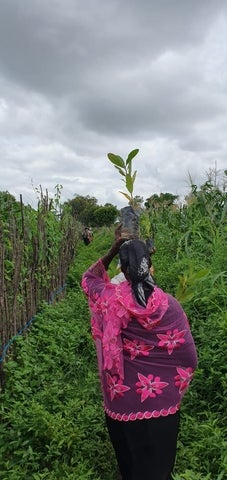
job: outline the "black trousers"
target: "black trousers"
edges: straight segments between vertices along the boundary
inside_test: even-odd
[[[111,441],[114,448],[120,472],[122,476],[122,480],[171,480],[171,473],[173,469],[176,455],[177,440],[179,429],[180,415],[178,411],[176,414],[163,417],[142,420],[128,421],[127,422],[114,420],[106,415],[106,422]]]

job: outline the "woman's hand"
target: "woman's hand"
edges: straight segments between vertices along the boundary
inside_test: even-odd
[[[106,270],[107,270],[110,263],[114,257],[118,254],[120,247],[125,241],[127,239],[122,238],[121,235],[121,228],[122,224],[119,224],[115,230],[115,239],[110,249],[101,259],[103,263]]]
[[[115,243],[119,248],[126,240],[127,242],[127,238],[121,236],[121,234],[122,224],[119,224],[115,230]]]
[[[120,224],[116,227],[115,232],[115,239],[117,242],[120,238],[121,240],[121,232],[122,224]]]

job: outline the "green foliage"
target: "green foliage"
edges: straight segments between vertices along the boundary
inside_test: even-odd
[[[93,221],[93,225],[101,227],[102,226],[109,226],[113,225],[116,220],[118,215],[118,211],[116,207],[112,205],[108,205],[106,206],[101,206],[95,209],[92,221]]]
[[[82,274],[92,263],[106,253],[106,252],[110,247],[114,237],[115,226],[109,227],[103,227],[99,229],[94,229],[94,237],[93,241],[88,245],[90,246],[85,246],[81,240],[78,251],[76,252],[75,263],[71,267],[69,272],[67,276],[67,284],[70,288],[74,288],[74,286],[81,282]],[[116,257],[112,262],[108,270],[108,273],[111,278],[118,273],[117,266],[118,258]]]
[[[150,229],[154,234],[156,252],[152,259],[153,260],[156,282],[163,288],[176,296],[183,305],[189,320],[198,351],[199,365],[194,378],[191,390],[186,395],[182,405],[181,416],[181,427],[178,445],[175,480],[213,480],[225,478],[227,470],[226,459],[226,438],[225,433],[227,402],[226,354],[227,332],[227,299],[226,295],[227,285],[227,231],[225,211],[226,201],[226,194],[220,191],[212,190],[210,186],[205,184],[203,188],[194,195],[189,203],[182,208],[149,209],[146,213],[145,226],[142,222],[143,232],[149,231],[148,214],[150,223]]]
[[[105,429],[100,390],[96,364],[96,356],[90,332],[87,302],[78,284],[73,291],[69,291],[67,298],[53,307],[45,305],[41,314],[37,315],[35,324],[29,336],[17,338],[14,351],[6,365],[7,387],[1,397],[0,452],[0,478],[9,480],[18,479],[52,478],[56,480],[68,478],[93,479],[114,478],[111,465],[106,459],[113,459],[113,452]]]
[[[105,427],[101,395],[97,371],[96,356],[90,333],[88,305],[80,287],[82,273],[110,248],[114,235],[114,226],[94,230],[94,241],[87,247],[79,241],[74,262],[67,276],[67,295],[64,300],[53,306],[44,305],[43,310],[36,318],[35,324],[28,336],[18,339],[6,368],[7,379],[5,392],[1,395],[0,453],[0,480],[24,480],[37,479],[60,480],[64,479],[93,480],[117,480],[116,460]],[[215,203],[216,194],[206,187],[201,199],[199,194],[196,198],[196,207],[193,201],[182,208],[147,211],[142,233],[154,233],[156,252],[153,258],[156,282],[167,291],[177,296],[182,303],[187,314],[197,348],[199,363],[192,384],[183,401],[181,411],[181,423],[174,480],[224,480],[226,476],[226,413],[227,409],[226,348],[227,300],[226,296],[227,270],[227,232],[224,211],[226,201]],[[111,277],[116,273],[116,257],[108,270]],[[213,206],[206,205],[210,200]]]
[[[156,194],[151,195],[150,197],[146,199],[145,204],[146,209],[154,209],[154,210],[158,209],[162,209],[170,207],[174,205],[174,203],[179,197],[170,193],[161,193],[160,195]]]
[[[97,199],[94,197],[90,197],[88,194],[87,196],[75,195],[73,199],[66,202],[66,206],[67,204],[71,209],[71,210],[73,217],[83,224],[88,224],[92,223],[90,220],[93,215],[94,211],[97,207]]]
[[[68,269],[74,257],[75,248],[78,238],[78,225],[66,208],[62,209],[60,202],[61,186],[57,185],[54,199],[48,199],[48,192],[44,195],[40,186],[40,198],[37,210],[23,204],[22,199],[18,203],[8,192],[0,192],[0,289],[2,294],[0,309],[0,356],[9,341],[33,316],[38,310],[43,300],[48,301],[51,295],[60,289],[62,291]]]
[[[132,172],[132,162],[133,158],[137,155],[139,151],[138,149],[134,149],[129,153],[127,158],[125,162],[119,155],[117,155],[112,153],[108,153],[107,156],[110,161],[118,171],[122,178],[122,180],[125,184],[126,190],[127,188],[128,193],[127,193],[120,191],[120,193],[127,199],[129,204],[133,206],[134,206],[134,200],[133,195],[135,179],[136,179],[137,171]]]
[[[154,236],[154,233],[152,229],[152,225],[150,219],[149,213],[145,211],[142,211],[139,218],[140,234],[141,238],[146,239],[150,238]]]
[[[64,204],[71,210],[71,215],[84,225],[91,225],[92,227],[96,227],[109,226],[114,223],[118,215],[118,211],[116,207],[111,204],[107,204],[103,206],[99,206],[97,203],[97,199],[88,195],[86,196],[75,195],[73,199]]]

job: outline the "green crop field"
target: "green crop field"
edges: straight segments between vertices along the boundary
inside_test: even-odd
[[[80,286],[81,276],[84,270],[104,253],[111,244],[115,227],[96,227],[94,231],[94,241],[87,247],[78,239],[74,258],[67,274],[65,298],[53,304],[44,303],[27,334],[16,336],[4,363],[5,382],[1,392],[0,455],[0,480],[117,480],[118,474],[114,455],[105,426],[96,362],[96,355],[90,333],[89,313],[87,303]],[[227,400],[226,382],[227,308],[227,246],[226,195],[206,185],[200,192],[195,191],[193,201],[185,207],[177,209],[161,208],[148,210],[147,216],[154,236],[156,252],[153,258],[155,280],[158,285],[178,298],[187,313],[198,351],[199,363],[191,388],[184,398],[181,413],[181,423],[174,480],[225,480],[227,473],[226,422]],[[112,264],[109,273],[111,277],[116,273],[116,259]]]

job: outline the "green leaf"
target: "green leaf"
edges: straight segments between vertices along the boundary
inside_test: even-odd
[[[126,174],[126,187],[128,191],[132,194],[133,190],[133,184],[132,177],[128,174]]]
[[[193,274],[192,274],[191,278],[194,280],[198,280],[208,276],[207,275],[210,273],[210,269],[206,268],[204,269],[202,269],[197,272]]]
[[[126,176],[126,173],[119,167],[115,165],[115,167],[119,172],[122,176]]]
[[[133,158],[138,154],[139,150],[140,149],[135,149],[130,152],[126,161],[126,165],[128,165],[129,162],[132,161]]]
[[[120,193],[126,197],[129,201],[129,203],[132,199],[131,196],[130,196],[127,194],[121,191],[118,192]]]
[[[179,302],[183,304],[192,300],[194,296],[194,293],[192,292],[182,292],[178,294],[176,292],[176,297]]]
[[[133,185],[134,183],[136,178],[137,172],[136,170],[133,174],[132,179]]]
[[[125,168],[127,168],[127,172],[131,177],[132,169],[132,160],[129,160],[127,164],[126,163],[127,167]]]
[[[115,165],[122,168],[125,168],[125,163],[123,159],[119,156],[112,153],[108,153],[107,155],[109,160]]]

